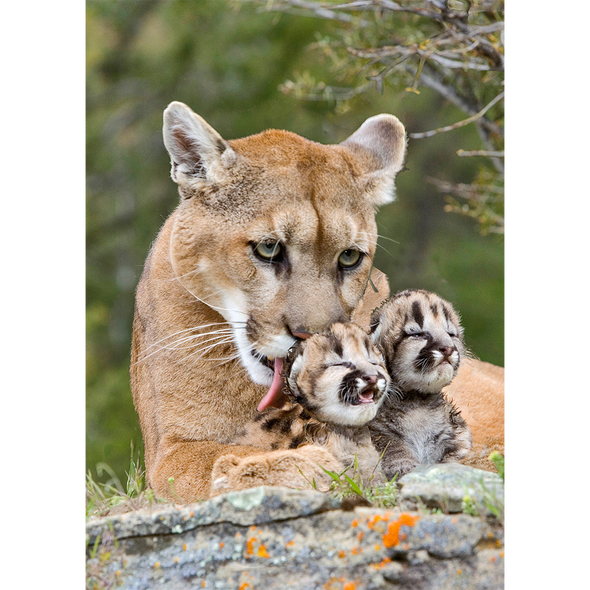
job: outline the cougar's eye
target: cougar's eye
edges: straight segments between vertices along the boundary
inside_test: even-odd
[[[340,267],[346,269],[350,269],[355,267],[359,264],[362,259],[364,255],[360,251],[352,249],[349,249],[342,252],[338,258],[338,262]]]
[[[283,248],[280,242],[274,242],[269,241],[265,242],[259,242],[253,246],[255,254],[262,260],[268,262],[279,262],[282,258],[283,252]]]

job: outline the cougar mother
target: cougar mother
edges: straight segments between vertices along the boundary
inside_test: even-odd
[[[144,441],[147,478],[158,496],[176,495],[189,502],[211,495],[212,473],[227,474],[227,468],[242,467],[241,487],[263,483],[302,486],[299,468],[330,462],[323,449],[313,447],[283,451],[268,451],[230,444],[246,423],[267,406],[281,406],[281,365],[289,349],[296,341],[336,323],[352,319],[365,325],[371,312],[389,293],[386,277],[374,269],[371,277],[379,292],[367,288],[377,241],[375,209],[393,200],[395,175],[403,168],[406,145],[405,128],[395,116],[382,114],[371,118],[339,145],[322,145],[285,131],[271,130],[245,138],[227,141],[186,105],[173,101],[164,112],[163,138],[171,159],[171,176],[178,186],[181,201],[162,228],[149,253],[136,294],[131,366],[132,393]]]

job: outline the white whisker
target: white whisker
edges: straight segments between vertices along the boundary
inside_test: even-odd
[[[229,337],[233,336],[233,332],[230,330],[225,331],[221,331],[214,333],[210,333],[189,338],[181,339],[182,340],[177,342],[172,346],[168,346],[162,347],[168,350],[178,350],[194,348],[195,346],[199,346],[213,341],[217,339]],[[185,343],[191,339],[195,339],[203,336],[212,336],[212,338],[195,342],[187,346],[181,346],[179,345]]]
[[[233,309],[229,309],[213,305],[203,300],[197,296],[183,283],[179,279],[179,282],[195,299],[211,308],[215,310],[241,314],[247,317],[248,314],[239,310]]]
[[[170,345],[164,345],[158,346],[157,350],[154,351],[138,360],[135,364],[145,360],[156,354],[165,350],[171,351],[172,350],[179,350],[193,348],[198,345],[202,345],[215,340],[216,339],[224,338],[233,335],[231,331],[223,332],[218,335],[216,335],[208,340],[199,342],[191,346],[182,347],[177,345],[184,339],[174,342]],[[211,335],[214,333],[209,333],[198,336],[206,336]]]
[[[220,326],[229,325],[228,322],[217,322],[198,326],[196,326],[180,330],[161,339],[153,343],[148,347],[147,346],[146,351],[152,347],[157,345],[180,334],[187,332],[194,331],[216,326]],[[231,323],[243,323],[245,326],[235,326],[236,328],[240,327],[245,327],[246,322],[240,321]]]
[[[225,339],[210,345],[204,348],[195,351],[185,357],[187,359],[192,357],[196,355],[200,355],[196,358],[202,358],[204,354],[210,350],[214,349],[215,347],[234,342],[233,341],[233,338],[227,338]]]
[[[163,338],[151,344],[145,351],[146,352],[155,347],[157,349],[137,360],[134,365],[147,359],[156,354],[166,350],[170,351],[188,349],[203,345],[216,340],[234,336],[238,330],[245,330],[248,322],[239,320],[228,322],[215,322],[199,326],[195,326],[178,331]],[[175,340],[169,341],[172,339],[188,332],[197,332],[204,329],[217,326],[223,326],[217,330],[185,335]],[[181,346],[191,341],[195,342],[187,346]],[[192,354],[197,354],[201,351],[197,350]],[[221,344],[221,341],[213,345],[215,346]],[[229,338],[228,343],[233,339]]]

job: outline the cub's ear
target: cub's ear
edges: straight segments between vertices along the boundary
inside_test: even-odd
[[[406,152],[406,136],[404,127],[397,117],[387,114],[380,114],[367,119],[356,132],[344,141],[340,145],[353,152],[366,172],[365,177],[367,183],[366,190],[373,199],[375,205],[382,205],[394,201],[394,181],[397,174],[403,169]]]
[[[382,317],[382,308],[377,308],[379,309],[374,310],[370,318],[369,330],[371,339],[374,343],[378,344],[380,341],[383,326],[381,321]]]
[[[164,110],[163,136],[165,145],[171,157],[171,178],[181,186],[191,184],[197,181],[210,181],[219,180],[224,174],[224,170],[232,165],[236,159],[236,155],[227,142],[203,119],[182,102],[173,102]]]
[[[296,399],[301,397],[301,393],[297,385],[297,378],[303,366],[303,354],[294,355],[290,350],[289,356],[285,360],[283,366],[283,377],[285,378],[286,386],[285,394],[293,397]],[[297,347],[299,350],[300,346]]]

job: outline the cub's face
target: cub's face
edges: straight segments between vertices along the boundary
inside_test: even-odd
[[[461,358],[465,351],[463,332],[458,315],[450,303],[433,293],[420,290],[402,292],[395,295],[372,315],[371,321],[372,337],[375,342],[379,342],[384,349],[387,366],[394,386],[403,391],[413,390],[425,393],[437,393],[453,379],[457,372]]]
[[[299,343],[293,350],[285,366],[286,380],[290,394],[311,414],[320,421],[346,425],[360,426],[374,418],[381,404],[390,381],[382,354],[363,329],[354,324],[346,324],[336,323],[327,330]]]
[[[271,385],[276,367],[273,358],[284,358],[297,339],[320,331],[333,323],[348,320],[364,292],[376,246],[375,206],[392,200],[393,180],[402,165],[406,146],[403,125],[389,114],[372,118],[343,144],[326,146],[311,142],[291,133],[273,130],[243,139],[226,142],[209,126],[182,103],[172,103],[165,112],[164,139],[172,160],[172,177],[179,185],[182,200],[175,215],[170,254],[177,280],[197,299],[221,315],[230,324],[239,359],[256,383]]]

